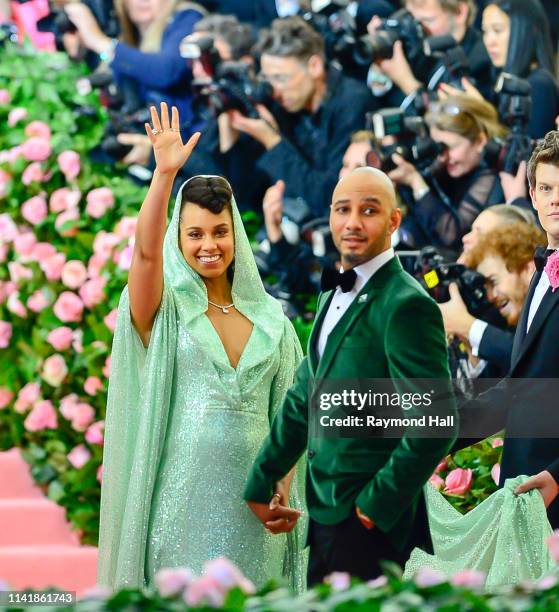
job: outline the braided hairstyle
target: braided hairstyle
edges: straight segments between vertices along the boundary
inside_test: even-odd
[[[188,181],[183,189],[181,206],[183,207],[188,203],[192,203],[208,210],[214,214],[219,214],[226,208],[231,211],[232,191],[231,187],[225,178],[218,176],[204,177],[206,176],[196,176]]]

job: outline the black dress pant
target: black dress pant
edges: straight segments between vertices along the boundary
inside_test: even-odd
[[[379,562],[383,560],[394,561],[403,567],[409,556],[409,551],[404,553],[396,550],[381,530],[376,527],[370,530],[366,529],[359,520],[356,514],[352,512],[351,516],[342,522],[334,525],[322,525],[310,519],[308,538],[310,550],[307,578],[307,584],[309,588],[323,581],[324,577],[333,572],[348,572],[353,576],[359,578],[364,581],[373,579],[382,574]]]

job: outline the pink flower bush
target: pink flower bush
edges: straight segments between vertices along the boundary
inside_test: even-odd
[[[51,244],[47,242],[37,242],[33,249],[32,258],[36,261],[41,262],[50,257],[56,254],[56,248]]]
[[[80,220],[80,215],[77,208],[72,207],[64,211],[57,216],[55,223],[55,229],[59,232],[61,236],[70,237],[77,235],[79,228],[76,223],[70,223]]]
[[[44,161],[51,155],[51,147],[49,141],[41,137],[32,137],[23,143],[21,150],[24,158],[28,160],[37,162]]]
[[[102,258],[104,262],[110,259],[113,249],[120,241],[119,237],[116,234],[103,231],[100,231],[96,236],[93,245],[94,254]]]
[[[192,607],[201,606],[203,603],[212,607],[221,607],[225,600],[225,593],[223,592],[219,583],[216,579],[209,576],[203,576],[195,579],[193,581],[185,591],[183,598],[187,605]]]
[[[24,131],[25,135],[29,137],[38,137],[49,141],[51,137],[51,132],[50,128],[46,123],[36,120],[29,123],[26,127]]]
[[[33,278],[33,271],[29,268],[16,261],[8,263],[8,269],[11,281],[17,285],[24,280],[29,280]]]
[[[39,259],[39,264],[48,281],[55,281],[61,278],[63,267],[67,257],[62,253],[56,253],[44,259]]]
[[[503,446],[504,444],[504,442],[502,438],[496,438],[492,440],[492,444],[491,442],[493,448],[497,448]]]
[[[546,541],[551,557],[559,564],[559,528],[553,531],[552,535],[548,537]]]
[[[102,420],[96,422],[89,426],[85,433],[85,439],[89,444],[102,446],[104,442],[104,421]]]
[[[469,469],[456,468],[448,474],[445,480],[445,493],[453,495],[462,495],[470,489],[472,484],[472,469],[468,468]]]
[[[24,203],[21,208],[21,212],[24,219],[33,225],[36,225],[41,222],[47,217],[48,211],[47,202],[43,196],[36,196],[31,198]]]
[[[548,277],[553,293],[556,291],[559,286],[559,251],[556,251],[548,257],[544,270]]]
[[[14,396],[13,392],[12,392],[4,387],[0,387],[0,409],[3,409],[7,407],[11,402]]]
[[[9,104],[11,100],[11,96],[8,90],[6,89],[0,89],[0,105],[7,105]]]
[[[114,206],[114,196],[111,190],[107,187],[103,187],[92,190],[88,193],[86,197],[87,204],[85,212],[94,218],[100,218],[104,215],[106,211]]]
[[[33,257],[34,248],[37,243],[37,239],[34,233],[29,231],[30,232],[24,232],[16,236],[13,241],[13,245],[14,249],[19,256],[23,260],[28,261],[32,259]]]
[[[73,467],[77,469],[81,469],[91,458],[91,454],[85,445],[81,444],[72,449],[72,452],[68,453],[67,458],[70,463]]]
[[[34,432],[40,431],[46,429],[56,429],[58,425],[57,420],[57,415],[54,407],[51,401],[47,400],[43,400],[35,404],[33,408],[24,421],[24,426],[27,431]]]
[[[417,586],[421,588],[426,588],[437,585],[443,583],[447,581],[445,575],[441,572],[430,567],[424,566],[419,569],[415,575],[414,580]]]
[[[334,572],[325,577],[324,582],[331,585],[332,589],[335,591],[341,591],[346,590],[350,587],[351,583],[351,577],[349,573],[345,572]]]
[[[6,321],[0,320],[0,349],[3,349],[9,346],[12,335],[12,324]]]
[[[188,568],[163,568],[156,573],[155,580],[155,584],[157,589],[161,596],[166,597],[172,597],[183,592],[186,587],[190,586],[194,579],[193,573]]]
[[[43,289],[38,289],[28,298],[27,303],[27,307],[32,311],[38,313],[42,311],[50,305],[51,301],[47,292]]]
[[[486,575],[484,572],[477,570],[465,569],[454,574],[450,581],[452,585],[465,587],[471,589],[480,589],[485,585]]]
[[[103,389],[103,384],[99,377],[93,376],[89,376],[86,380],[84,384],[84,390],[87,394],[91,396],[96,396],[97,392]]]
[[[80,402],[75,404],[72,411],[72,417],[71,421],[73,429],[80,432],[84,432],[95,419],[95,411],[92,406],[84,402]]]
[[[58,298],[53,309],[56,316],[63,322],[77,322],[81,321],[83,312],[84,305],[81,299],[75,293],[68,291],[64,291]]]
[[[121,241],[129,238],[135,235],[136,228],[137,224],[137,217],[122,217],[115,227],[115,233]]]
[[[111,356],[109,355],[106,360],[105,363],[104,367],[102,371],[104,376],[109,379],[110,374],[111,360]]]
[[[71,328],[65,326],[61,326],[53,330],[49,333],[47,337],[47,341],[52,345],[55,350],[59,351],[63,351],[69,349],[72,344],[73,336],[73,332]]]
[[[79,175],[81,167],[79,154],[72,150],[68,150],[61,153],[60,154],[57,159],[60,169],[67,181],[72,181]]]
[[[36,382],[30,382],[20,389],[18,396],[18,400],[28,405],[28,406],[38,401],[40,397],[40,383]]]
[[[6,306],[9,311],[18,316],[22,318],[27,318],[27,311],[25,307],[19,298],[19,292],[13,292],[8,298]]]
[[[8,117],[7,124],[8,122],[8,127],[13,127],[22,120],[26,118],[28,114],[27,108],[18,107],[13,109],[9,112]]]
[[[22,175],[22,183],[27,186],[35,182],[41,182],[45,180],[45,175],[39,162],[33,162],[25,169]]]
[[[51,194],[49,202],[51,212],[55,213],[59,213],[78,206],[81,198],[81,192],[76,189],[71,189],[64,187],[56,190]]]
[[[16,225],[10,215],[6,213],[0,215],[0,241],[5,242],[12,242],[18,235],[18,230]]]
[[[79,294],[85,306],[90,309],[104,301],[106,296],[104,290],[107,280],[103,277],[97,277],[86,282],[79,290]]]
[[[68,372],[68,367],[63,357],[58,354],[54,354],[45,360],[41,374],[41,377],[50,385],[54,387],[59,387],[67,376]]]
[[[256,590],[252,582],[245,577],[235,564],[225,557],[222,556],[206,562],[203,567],[204,571],[204,575],[215,579],[225,592],[235,587],[239,587],[246,593],[255,593]]]
[[[113,309],[109,314],[104,317],[104,322],[111,332],[115,332],[114,331],[116,327],[116,323],[118,314],[118,310],[117,309]]]
[[[496,485],[498,486],[500,477],[500,471],[501,467],[499,463],[496,463],[491,470],[491,476]]]
[[[84,264],[78,260],[73,260],[66,262],[63,268],[61,279],[63,284],[70,289],[78,289],[83,285],[87,278],[87,270]]]
[[[0,170],[0,199],[4,198],[6,196],[7,192],[8,184],[11,179],[11,175],[1,169]]]

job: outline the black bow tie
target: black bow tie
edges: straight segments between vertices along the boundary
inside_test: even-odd
[[[546,264],[548,257],[556,251],[555,249],[547,249],[543,247],[537,247],[534,256],[534,261],[537,272],[542,272]]]
[[[321,278],[321,287],[322,291],[326,291],[334,289],[339,286],[344,293],[350,291],[354,286],[357,276],[355,270],[351,269],[345,272],[339,272],[332,268],[324,268]]]

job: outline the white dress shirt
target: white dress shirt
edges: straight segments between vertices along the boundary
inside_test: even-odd
[[[339,286],[336,289],[322,323],[317,344],[317,351],[320,359],[322,355],[329,335],[340,320],[351,304],[364,286],[374,274],[378,270],[395,256],[394,249],[390,248],[370,260],[354,268],[357,275],[354,287],[349,291],[344,293]]]

